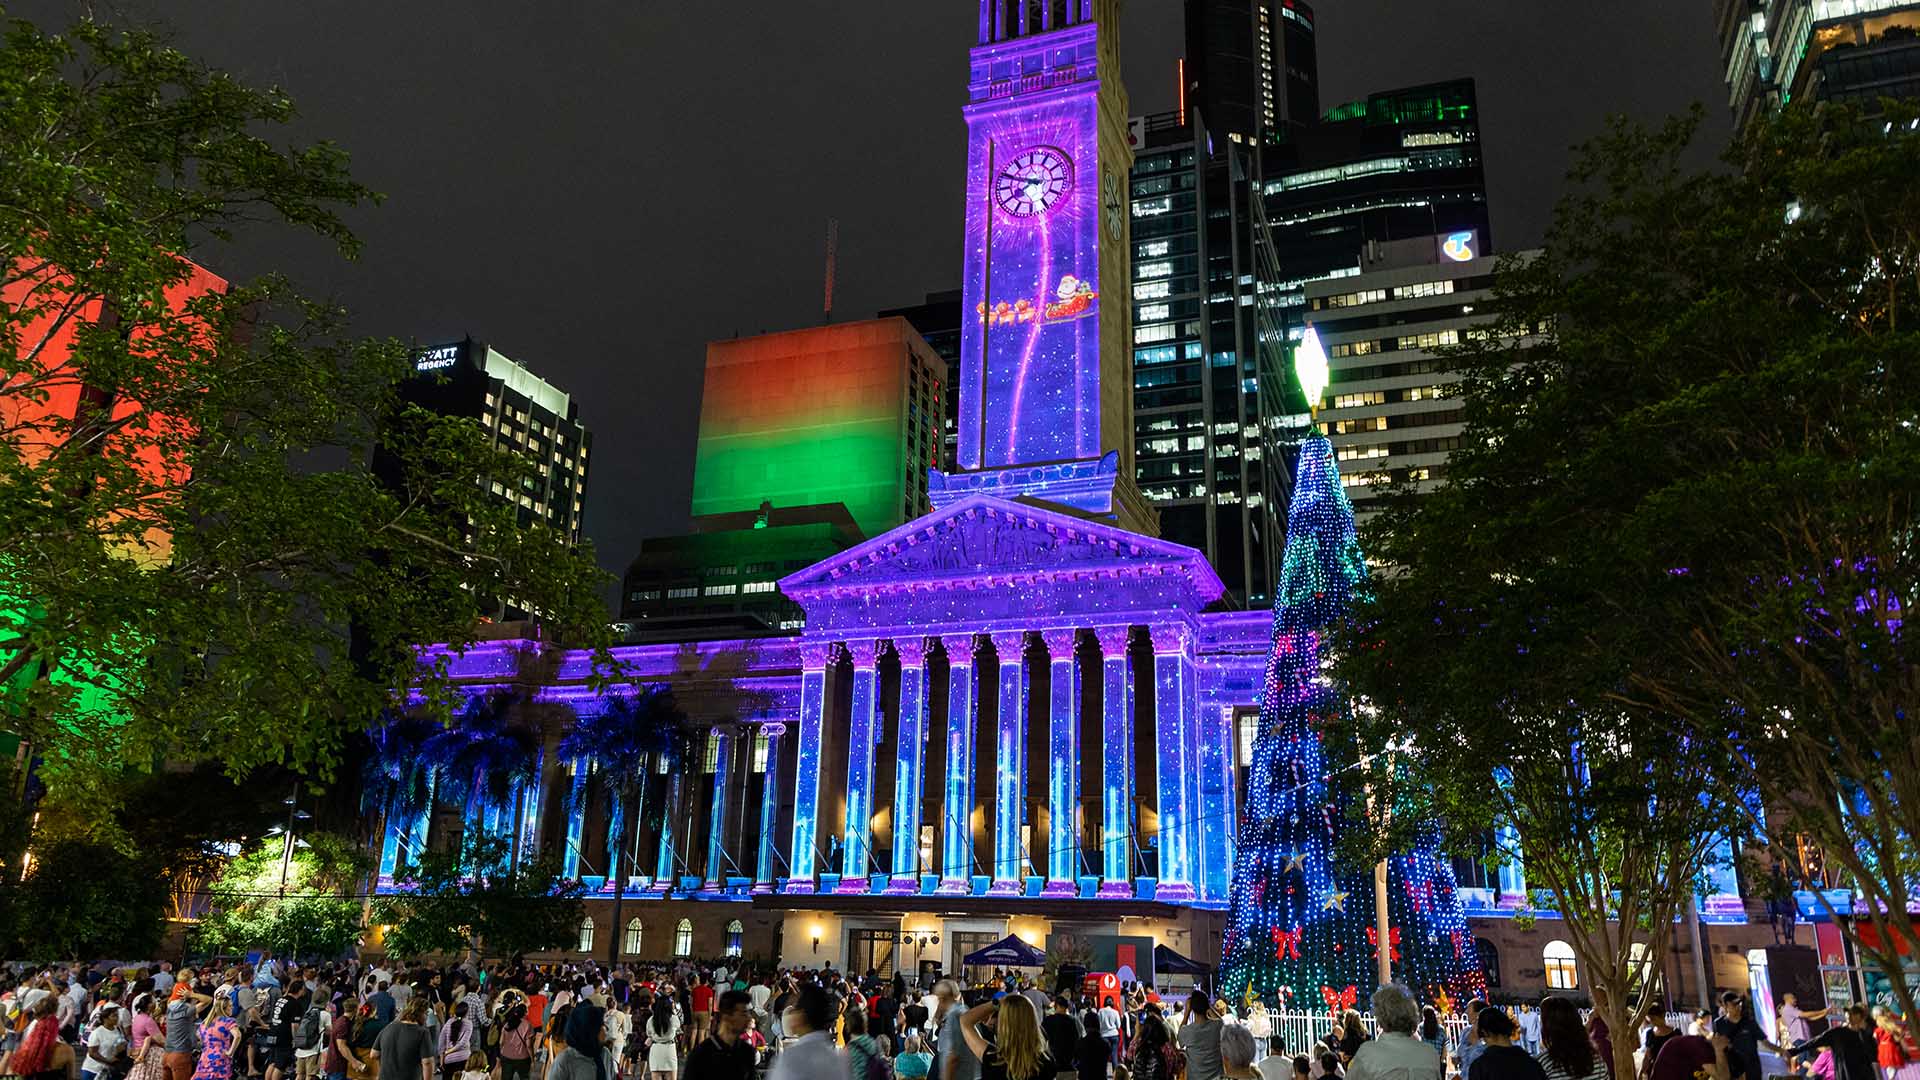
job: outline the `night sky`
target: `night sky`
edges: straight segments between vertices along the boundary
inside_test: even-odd
[[[289,90],[301,109],[298,136],[333,139],[352,153],[357,177],[389,198],[352,219],[366,249],[352,265],[311,240],[264,232],[196,257],[229,278],[277,270],[353,310],[355,331],[428,343],[473,334],[574,394],[595,437],[585,526],[604,566],[618,572],[643,538],[685,528],[706,340],[819,323],[825,220],[840,219],[836,319],[857,319],[960,284],[965,55],[975,28],[975,0],[516,0],[184,0],[95,0],[101,17],[159,27],[205,61]],[[1704,101],[1714,142],[1728,126],[1707,0],[1618,0],[1602,4],[1507,0],[1444,4],[1391,0],[1322,0],[1316,5],[1323,106],[1391,87],[1469,75],[1477,79],[1495,242],[1504,251],[1539,242],[1573,144],[1595,133],[1609,111],[1653,119]],[[1173,109],[1183,24],[1179,0],[1131,0],[1125,18],[1125,75],[1135,114]],[[10,3],[9,14],[56,26],[81,9],[75,0]]]

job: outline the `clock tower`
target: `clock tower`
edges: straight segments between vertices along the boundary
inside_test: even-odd
[[[1119,0],[979,0],[978,42],[971,52],[967,124],[966,243],[956,472],[933,475],[931,495],[937,506],[977,493],[1032,501],[1153,535],[1158,519],[1134,483],[1128,177],[1133,155],[1127,139],[1128,100],[1119,76]]]

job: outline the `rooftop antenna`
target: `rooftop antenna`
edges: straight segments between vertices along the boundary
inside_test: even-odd
[[[823,311],[823,325],[831,323],[836,272],[838,225],[837,218],[829,218],[827,223],[825,249],[825,277]]]

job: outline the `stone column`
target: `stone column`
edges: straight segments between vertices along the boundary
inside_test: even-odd
[[[867,892],[873,806],[873,756],[878,734],[877,706],[878,694],[876,663],[878,641],[866,640],[845,643],[854,665],[848,740],[848,765],[842,875],[838,891],[845,893]]]
[[[1236,734],[1234,723],[1234,707],[1230,704],[1211,704],[1198,708],[1198,758],[1197,811],[1192,823],[1198,850],[1197,889],[1201,899],[1227,902],[1230,885],[1236,822],[1233,805]]]
[[[923,639],[895,639],[893,646],[900,664],[893,815],[893,858],[889,891],[905,893],[918,892],[918,857],[923,764],[926,738],[925,643]]]
[[[585,759],[576,759],[570,762],[569,795],[566,804],[568,816],[563,857],[563,876],[569,879],[576,879],[580,876],[586,807],[585,789],[591,764]]]
[[[775,833],[778,815],[781,738],[787,732],[787,724],[774,722],[763,724],[759,729],[767,738],[767,765],[763,780],[763,789],[761,801],[759,838],[754,891],[759,892],[771,891],[778,854]]]
[[[1079,831],[1077,825],[1080,791],[1080,755],[1079,740],[1081,684],[1076,652],[1079,632],[1074,629],[1050,629],[1039,633],[1050,661],[1050,701],[1048,735],[1049,771],[1048,783],[1049,809],[1047,880],[1043,895],[1069,898],[1077,894]]]
[[[970,889],[971,859],[971,811],[974,799],[973,773],[978,702],[977,669],[974,658],[974,638],[970,635],[952,635],[940,639],[949,664],[948,697],[946,728],[946,775],[943,779],[939,893],[964,894]]]
[[[684,770],[675,770],[669,775],[662,816],[656,865],[654,888],[665,893],[678,890],[677,869],[675,864],[676,822],[681,811]]]
[[[829,643],[805,643],[800,648],[802,664],[800,714],[798,723],[794,810],[789,879],[785,891],[789,893],[813,893],[816,889],[816,866],[820,757],[825,708],[826,668],[833,659],[837,647]]]
[[[992,894],[1016,894],[1021,892],[1023,871],[1021,832],[1024,816],[1027,729],[1026,720],[1027,679],[1025,673],[1025,632],[991,634],[990,640],[1000,662],[997,738],[997,777],[993,881]]]
[[[1098,894],[1108,898],[1132,897],[1132,821],[1135,779],[1134,756],[1134,686],[1129,647],[1131,628],[1126,626],[1101,627],[1093,631],[1101,649],[1103,681],[1102,688],[1102,883]]]
[[[1151,626],[1149,630],[1154,650],[1155,709],[1159,786],[1159,871],[1156,899],[1187,902],[1194,898],[1190,809],[1193,804],[1195,763],[1189,753],[1193,741],[1191,703],[1193,686],[1190,653],[1192,632],[1186,625]]]
[[[718,889],[724,885],[725,838],[730,777],[735,738],[722,727],[716,726],[710,729],[709,738],[715,741],[714,786],[709,808],[709,831],[705,869],[705,883],[709,889]]]
[[[547,779],[547,752],[544,746],[537,751],[534,778],[516,788],[515,800],[517,804],[517,827],[513,842],[514,860],[516,867],[530,862],[538,856],[540,829],[540,809],[542,793]]]

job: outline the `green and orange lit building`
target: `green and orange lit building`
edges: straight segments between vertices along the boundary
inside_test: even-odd
[[[772,586],[775,579],[929,511],[928,469],[940,466],[949,365],[904,318],[887,317],[713,342],[708,347],[688,534],[647,540],[625,575],[620,608],[626,631],[633,638],[696,637],[722,626],[734,633],[792,633],[797,614]]]

